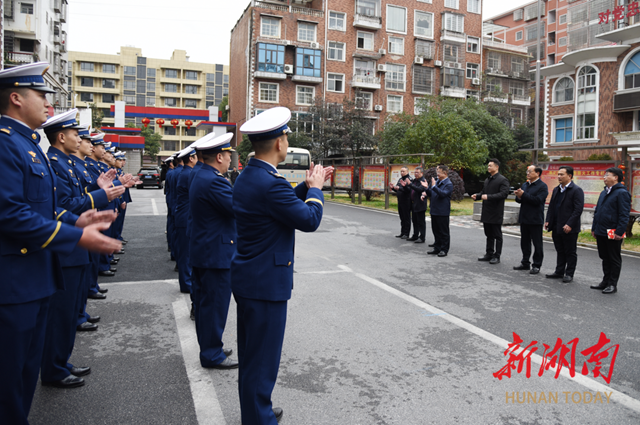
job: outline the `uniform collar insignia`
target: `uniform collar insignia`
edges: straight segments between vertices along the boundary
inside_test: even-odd
[[[27,152],[34,158],[36,157],[36,153],[32,151]]]

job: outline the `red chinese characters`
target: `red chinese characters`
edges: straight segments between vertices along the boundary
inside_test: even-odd
[[[612,12],[608,9],[604,12],[599,13],[599,24],[608,24],[611,15],[613,15],[613,20],[616,21],[622,20],[626,17],[632,17],[639,14],[638,1],[631,3],[629,3],[628,8],[626,15],[625,14],[625,5],[616,6]]]

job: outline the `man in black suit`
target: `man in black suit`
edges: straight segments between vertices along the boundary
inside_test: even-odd
[[[544,219],[544,208],[546,199],[548,195],[548,187],[540,178],[543,170],[538,166],[532,165],[527,168],[527,180],[522,187],[514,192],[517,203],[521,204],[519,215],[519,220],[521,232],[521,249],[523,254],[523,258],[520,265],[514,267],[514,270],[529,270],[531,265],[530,274],[538,274],[542,265],[543,257],[543,240],[542,235]],[[530,262],[532,242],[534,247],[533,263]]]
[[[581,229],[581,216],[584,206],[584,191],[572,181],[574,171],[571,166],[561,166],[558,171],[558,180],[560,184],[554,188],[548,209],[545,225],[545,229],[552,231],[552,237],[557,254],[557,262],[555,272],[546,275],[547,278],[562,278],[565,283],[571,282],[577,265],[577,242],[579,233]]]
[[[443,257],[447,256],[450,246],[450,239],[449,222],[451,206],[451,198],[453,191],[453,185],[448,176],[449,168],[445,165],[440,165],[435,169],[439,180],[431,179],[431,186],[425,182],[421,184],[428,190],[421,197],[427,196],[431,199],[430,210],[432,229],[435,241],[433,245],[433,250],[428,252],[428,254]]]
[[[478,261],[489,261],[491,265],[500,263],[500,259],[503,243],[502,229],[501,228],[503,221],[505,200],[508,196],[509,192],[509,180],[499,173],[500,161],[496,158],[489,160],[487,168],[490,175],[485,181],[484,186],[481,192],[471,196],[474,201],[482,199],[482,206],[481,221],[484,227],[484,231],[487,238],[486,252],[483,257],[478,258]]]
[[[398,202],[398,212],[401,222],[401,232],[396,237],[408,240],[411,228],[411,191],[409,186],[400,184],[404,181],[407,182],[411,181],[407,167],[402,167],[400,171],[401,176],[400,178],[395,186],[391,183],[389,185],[390,189],[396,193]]]
[[[415,178],[408,184],[406,180],[400,183],[404,186],[408,186],[411,190],[412,212],[412,221],[414,229],[413,236],[406,240],[411,241],[415,241],[415,243],[425,243],[426,221],[425,217],[427,206],[427,199],[421,199],[421,194],[426,190],[421,184],[426,181],[423,175],[424,172],[422,167],[417,167],[414,172]]]

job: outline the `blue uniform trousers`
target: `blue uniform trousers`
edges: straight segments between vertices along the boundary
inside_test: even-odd
[[[200,348],[200,362],[203,367],[209,367],[221,363],[226,357],[222,350],[223,346],[222,339],[227,319],[231,295],[230,269],[214,269],[193,267],[192,293],[195,306],[195,322],[198,341]]]
[[[168,247],[171,252],[172,257],[173,253],[171,241],[171,236],[173,229],[172,217],[170,213],[170,211],[167,215],[166,228],[166,236]]]
[[[72,353],[76,335],[77,317],[88,264],[83,266],[67,267],[62,268],[65,285],[65,290],[59,290],[52,296],[47,320],[45,341],[42,360],[41,381],[46,382],[59,381],[70,375],[71,366],[68,361]]]
[[[86,311],[87,301],[89,292],[96,293],[99,287],[97,283],[98,275],[98,266],[100,258],[100,254],[92,252],[89,252],[90,263],[85,274],[85,284],[81,296],[81,306],[77,323],[78,326],[87,321],[91,316]]]
[[[121,211],[118,216],[113,225],[114,227],[114,238],[119,240],[123,240],[122,235],[123,228],[125,216],[127,210],[125,207],[125,210]]]
[[[171,212],[169,219],[168,228],[168,239],[171,250],[171,255],[177,262],[177,252],[178,248],[177,247],[176,236],[175,217]]]
[[[237,336],[238,344],[239,376],[238,381],[242,423],[254,425],[278,425],[272,409],[271,395],[276,382],[280,361],[286,323],[287,301],[270,301],[245,298],[234,294],[237,305]]]
[[[20,304],[8,304],[0,305],[0,341],[5,341],[0,354],[0,377],[0,417],[3,423],[15,425],[23,425],[28,424],[27,419],[37,383],[42,356],[50,297]]]
[[[191,268],[189,265],[189,239],[187,235],[186,228],[176,228],[176,238],[177,258],[176,256],[179,272],[179,281],[180,291],[184,293],[191,293],[192,279],[192,273]]]

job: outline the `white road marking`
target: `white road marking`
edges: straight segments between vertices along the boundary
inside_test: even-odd
[[[296,274],[300,274],[304,275],[305,274],[331,274],[348,272],[345,270],[330,270],[326,271],[317,271],[297,272],[296,270]]]
[[[196,336],[194,323],[190,320],[190,306],[188,302],[188,297],[184,295],[183,299],[172,302],[181,347],[197,418],[199,425],[226,425],[227,423],[224,418],[216,392],[213,384],[212,375],[205,369],[201,367],[199,360],[199,347]]]
[[[157,207],[156,200],[152,198],[151,201],[153,213],[155,216],[159,215],[159,212]]]
[[[353,272],[348,266],[338,265],[341,270],[351,272],[359,278],[379,288],[437,316],[484,339],[493,343],[506,350],[510,342],[490,333],[448,313],[400,291],[364,274]],[[567,368],[563,367],[559,374],[593,391],[605,392],[612,392],[616,397],[612,396],[612,400],[617,402],[628,408],[640,413],[640,401],[584,375],[578,371],[574,377],[571,377]],[[530,356],[533,363],[540,365],[542,364],[542,357],[535,353]],[[555,366],[548,369],[555,371]]]
[[[112,283],[108,281],[100,282],[101,285],[131,285],[142,284],[144,285],[149,284],[168,283],[166,284],[178,285],[178,279],[168,279],[164,280],[160,280],[140,281],[132,281],[118,282],[114,282]]]

